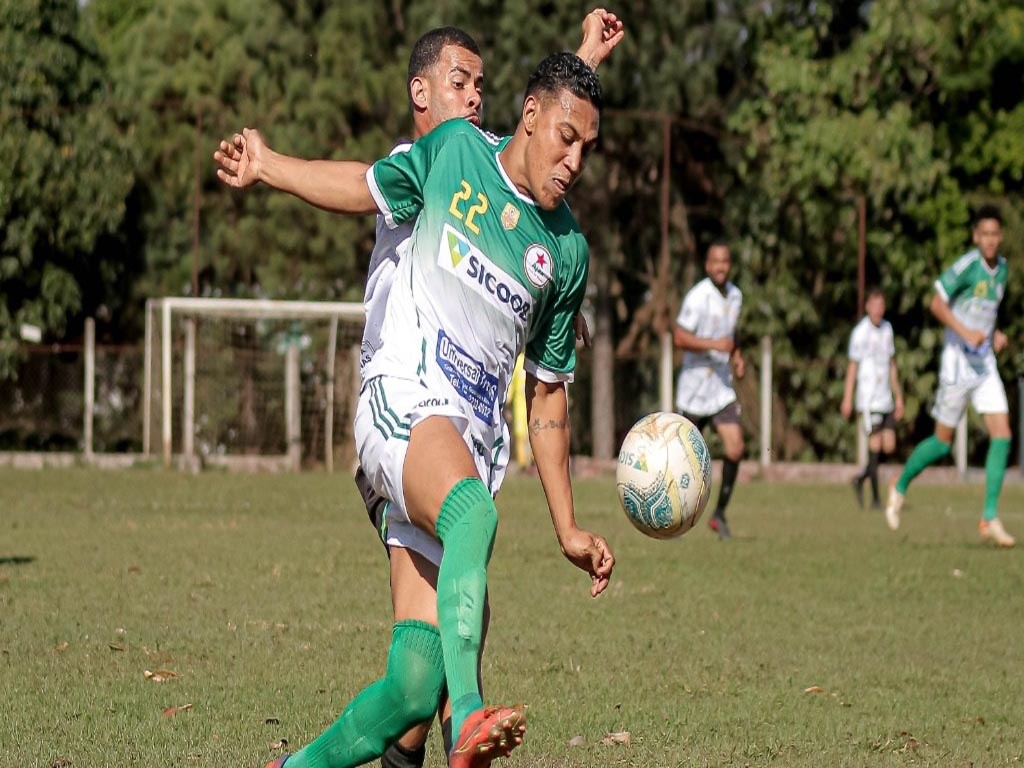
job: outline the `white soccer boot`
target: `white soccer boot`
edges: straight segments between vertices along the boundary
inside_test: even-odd
[[[884,512],[887,524],[890,529],[894,531],[898,529],[900,524],[900,513],[906,497],[897,490],[895,480],[890,485],[887,501]]]
[[[995,544],[1000,547],[1009,548],[1014,546],[1016,542],[1015,538],[1006,531],[998,517],[988,522],[983,519],[979,521],[979,533],[983,542],[990,542]]]

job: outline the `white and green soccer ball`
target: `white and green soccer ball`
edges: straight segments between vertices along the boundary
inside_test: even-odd
[[[711,485],[711,461],[707,446],[700,432],[694,424],[679,414],[667,412],[656,412],[642,418],[627,433],[619,453],[616,478],[620,502],[631,523],[645,535],[659,539],[679,537],[694,526],[708,503]]]

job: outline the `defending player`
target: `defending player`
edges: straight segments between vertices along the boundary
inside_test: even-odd
[[[854,391],[856,391],[856,412],[861,416],[858,428],[862,428],[868,437],[868,461],[862,472],[853,478],[852,485],[859,507],[864,508],[863,483],[870,479],[873,509],[881,510],[878,476],[878,468],[882,455],[894,453],[896,443],[895,423],[903,418],[904,403],[895,356],[894,334],[891,324],[884,318],[886,306],[885,295],[879,287],[871,287],[865,300],[865,315],[854,328],[849,341],[849,360],[840,411],[844,419],[848,419],[854,411]]]
[[[736,328],[742,305],[742,292],[728,279],[731,268],[731,257],[728,244],[717,240],[708,249],[705,263],[706,277],[691,288],[684,298],[676,323],[673,336],[675,346],[685,351],[676,389],[676,409],[702,430],[709,424],[714,426],[723,443],[724,455],[721,484],[714,514],[709,521],[709,527],[716,532],[720,540],[728,540],[731,535],[726,519],[726,511],[736,480],[744,448],[740,407],[733,385],[733,373],[740,380],[745,374],[745,363],[735,339]]]
[[[899,478],[891,485],[885,511],[887,523],[893,531],[899,528],[901,511],[910,482],[929,465],[950,454],[954,431],[969,402],[983,418],[990,440],[986,464],[986,491],[979,531],[982,540],[1003,547],[1012,547],[1016,541],[1005,529],[998,517],[998,506],[1011,440],[1007,397],[999,374],[995,355],[1007,347],[1007,336],[996,328],[997,314],[1007,284],[1007,262],[998,252],[1002,239],[1002,219],[997,207],[985,206],[978,211],[974,221],[972,236],[975,246],[945,270],[936,282],[930,310],[946,328],[936,400],[932,413],[936,421],[934,434],[916,446]]]
[[[595,75],[573,54],[558,54],[543,61],[529,83],[518,130],[510,140],[491,137],[463,121],[449,121],[419,141],[410,150],[374,164],[335,163],[332,183],[307,184],[321,163],[303,163],[268,152],[265,165],[250,170],[257,178],[329,210],[351,213],[381,211],[389,222],[399,223],[422,212],[388,303],[380,350],[369,363],[356,421],[359,456],[376,489],[391,499],[405,499],[408,520],[444,542],[438,577],[438,610],[446,680],[453,703],[453,732],[460,734],[450,755],[452,767],[485,765],[520,742],[525,727],[522,708],[482,708],[476,676],[488,562],[496,525],[496,511],[487,485],[495,466],[493,450],[501,434],[501,405],[517,351],[526,348],[532,447],[563,555],[591,575],[594,596],[605,590],[615,561],[605,540],[576,526],[568,468],[567,382],[575,363],[574,323],[585,289],[588,248],[562,198],[582,172],[584,156],[596,142],[600,91]],[[404,685],[404,674],[392,675],[390,661],[388,676],[355,699],[335,725],[292,759],[299,768],[329,750],[334,766],[362,764],[407,727],[428,717],[427,700],[436,705],[437,688],[409,685],[385,722],[365,716],[368,695],[378,686]],[[232,163],[222,161],[221,177],[231,182]],[[294,174],[280,172],[296,161],[303,166]]]

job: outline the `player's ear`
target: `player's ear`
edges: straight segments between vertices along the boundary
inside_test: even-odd
[[[410,99],[415,109],[424,110],[428,107],[429,86],[425,79],[418,77],[414,77],[409,83],[409,89]]]
[[[535,96],[531,95],[524,100],[522,115],[522,121],[525,129],[528,135],[533,133],[536,127],[540,106],[538,101]]]

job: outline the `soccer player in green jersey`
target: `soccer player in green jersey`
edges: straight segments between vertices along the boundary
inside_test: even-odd
[[[985,205],[975,216],[972,235],[975,246],[944,271],[935,284],[936,292],[931,303],[931,311],[946,328],[940,368],[939,384],[932,414],[936,421],[934,434],[916,446],[900,476],[890,487],[885,513],[887,523],[892,530],[898,529],[906,492],[911,481],[929,465],[950,454],[954,431],[969,402],[983,418],[990,440],[986,463],[986,493],[979,529],[982,540],[1004,547],[1012,547],[1016,541],[1005,529],[998,517],[998,506],[1011,440],[1006,392],[997,368],[996,355],[1007,347],[1007,336],[996,328],[997,314],[1007,284],[1007,262],[998,252],[1002,240],[1001,215],[997,208]]]
[[[266,152],[261,164],[248,169],[256,178],[328,210],[349,213],[381,212],[393,224],[420,216],[387,308],[380,349],[368,365],[356,423],[360,458],[375,487],[391,499],[402,499],[409,520],[444,543],[437,580],[438,612],[446,680],[453,707],[453,732],[459,734],[450,756],[450,766],[485,766],[520,742],[526,725],[522,707],[483,708],[476,676],[486,572],[498,516],[486,482],[494,466],[503,402],[516,354],[526,348],[532,446],[561,550],[571,562],[591,574],[593,596],[606,589],[615,561],[605,540],[576,526],[568,469],[568,426],[565,382],[570,381],[576,358],[573,322],[583,297],[589,252],[564,199],[597,137],[600,87],[592,71],[573,54],[558,54],[544,60],[528,84],[521,120],[513,137],[499,140],[460,120],[447,122],[403,152],[373,165],[334,163],[326,183],[308,183],[324,166]],[[417,692],[413,682],[402,691],[413,700],[398,711],[380,711],[379,693],[387,678],[361,692],[332,727],[288,762],[289,767],[358,765],[374,756],[409,726],[429,717],[428,700],[436,706],[437,690]],[[233,164],[222,162],[221,177],[230,183]],[[232,141],[238,147],[247,132]]]

